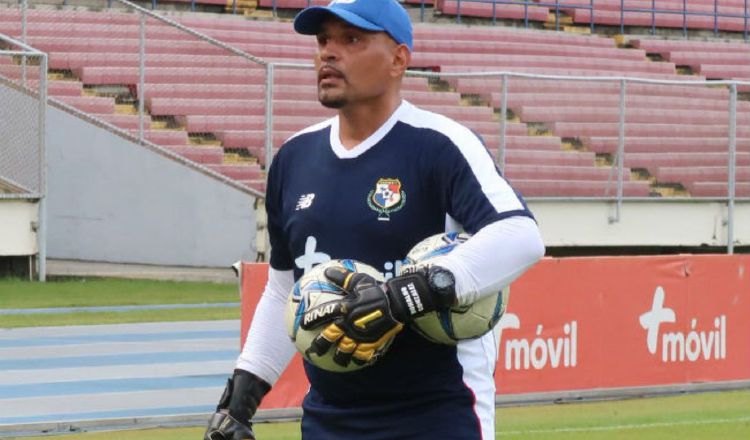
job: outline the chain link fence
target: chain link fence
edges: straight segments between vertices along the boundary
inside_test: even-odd
[[[44,193],[44,137],[46,78],[46,56],[25,46],[14,40],[0,36],[0,198],[19,198],[40,199]]]

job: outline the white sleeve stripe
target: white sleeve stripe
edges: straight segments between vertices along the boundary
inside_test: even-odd
[[[410,105],[412,111],[405,111],[401,121],[416,128],[427,128],[438,132],[449,138],[452,143],[456,146],[470,167],[488,200],[498,213],[509,211],[526,210],[510,185],[496,170],[492,158],[475,133],[466,127],[451,119],[441,115],[420,109]]]
[[[338,117],[333,117],[308,127],[297,132],[290,136],[284,143],[288,142],[298,136],[307,133],[318,131],[324,129],[329,126],[333,125],[334,121]]]

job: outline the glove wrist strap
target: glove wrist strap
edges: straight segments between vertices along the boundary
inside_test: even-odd
[[[228,389],[230,389],[229,401],[227,407],[230,415],[238,421],[249,426],[251,419],[255,413],[262,399],[271,389],[270,385],[252,373],[239,369],[235,369],[234,374],[228,385]]]
[[[420,273],[410,273],[393,278],[386,282],[389,293],[389,298],[393,302],[392,307],[397,318],[403,322],[407,321],[435,310],[435,306],[426,277]]]

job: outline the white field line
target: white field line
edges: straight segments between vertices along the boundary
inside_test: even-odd
[[[663,422],[654,423],[636,424],[613,425],[593,427],[567,428],[562,428],[535,430],[496,431],[497,436],[509,436],[533,434],[579,433],[580,432],[595,432],[625,430],[659,428],[667,427],[686,426],[721,424],[744,422],[750,422],[750,417],[739,417],[737,418],[731,418],[711,419],[691,421]]]

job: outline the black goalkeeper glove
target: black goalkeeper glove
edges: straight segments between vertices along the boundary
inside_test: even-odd
[[[209,425],[204,435],[204,440],[255,440],[251,420],[261,400],[270,390],[270,385],[251,373],[237,368],[232,377],[228,381],[215,412],[209,421]]]
[[[450,308],[455,302],[455,281],[451,272],[438,266],[418,266],[410,268],[410,272],[381,283],[367,274],[352,272],[342,268],[334,267],[326,269],[325,276],[348,293],[346,297],[336,302],[323,304],[307,311],[302,318],[301,327],[307,330],[328,324],[312,342],[309,351],[320,356],[329,351],[333,345],[338,345],[333,359],[338,365],[346,366],[352,361],[359,364],[370,363],[386,350],[392,340],[403,328],[406,323],[429,312]]]

